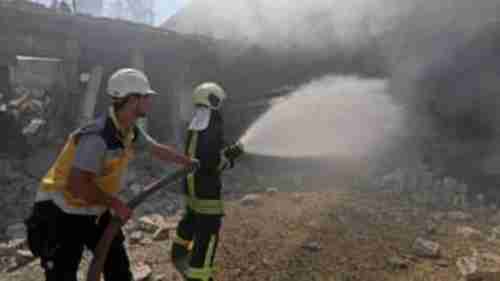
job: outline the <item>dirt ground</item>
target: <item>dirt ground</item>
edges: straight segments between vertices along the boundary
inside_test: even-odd
[[[482,209],[465,210],[473,219],[458,221],[446,218],[444,210],[432,210],[405,205],[398,194],[377,192],[363,192],[346,189],[328,191],[312,193],[261,193],[255,202],[245,206],[239,199],[229,200],[216,260],[217,266],[216,281],[259,281],[263,280],[278,281],[294,280],[331,281],[394,281],[398,280],[429,281],[462,280],[456,264],[458,258],[472,255],[474,251],[487,252],[494,255],[500,255],[500,242],[484,238],[494,225],[487,221],[498,211]],[[182,280],[172,268],[168,252],[171,241],[154,242],[146,239],[146,243],[130,245],[130,254],[135,267],[145,263],[154,271],[149,280]],[[416,256],[411,247],[418,236],[441,244],[441,255],[437,258],[424,258]],[[0,280],[22,281],[43,280],[38,264],[35,262],[13,274],[1,273]],[[482,232],[481,236],[465,238],[456,232],[458,226],[469,226]],[[433,218],[434,228],[429,231],[429,222]],[[79,277],[82,281],[85,264]]]

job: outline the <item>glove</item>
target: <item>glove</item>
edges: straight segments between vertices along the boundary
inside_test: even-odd
[[[130,218],[132,214],[132,210],[122,201],[114,197],[111,201],[110,208],[114,211],[115,215],[119,217],[122,221],[123,223],[127,222]]]
[[[243,146],[241,143],[238,142],[232,145],[231,145],[224,149],[224,156],[230,160],[228,161],[234,162],[234,160],[241,156],[244,153]]]

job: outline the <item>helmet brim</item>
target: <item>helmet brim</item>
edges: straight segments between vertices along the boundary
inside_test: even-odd
[[[159,95],[157,92],[151,89],[147,91],[143,94],[146,95],[150,95],[154,96]]]

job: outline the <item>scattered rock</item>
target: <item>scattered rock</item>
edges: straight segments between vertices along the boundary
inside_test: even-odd
[[[164,241],[169,239],[170,231],[171,229],[165,227],[161,227],[154,233],[153,238],[154,241]]]
[[[403,269],[408,268],[408,261],[396,256],[395,256],[388,258],[388,264],[394,269]]]
[[[151,279],[151,281],[167,281],[167,276],[164,274],[160,274],[158,275],[154,275]]]
[[[14,239],[24,239],[26,236],[26,228],[24,224],[22,223],[18,223],[16,224],[8,226],[6,232],[7,237]]]
[[[431,220],[427,220],[425,224],[425,230],[426,234],[432,235],[436,234],[438,230],[438,226],[437,225],[434,221]]]
[[[432,258],[436,258],[440,256],[440,246],[438,243],[421,238],[417,238],[414,243],[413,245],[413,249],[416,255],[422,257]]]
[[[456,264],[458,269],[462,276],[463,276],[468,280],[467,276],[468,276],[477,272],[478,268],[477,262],[477,258],[475,257],[462,257],[457,260]]]
[[[136,195],[140,193],[143,189],[143,186],[139,184],[135,183],[133,184],[131,184],[130,187],[129,187],[133,194]]]
[[[261,197],[259,195],[255,194],[247,194],[249,195],[245,195],[241,200],[241,204],[244,206],[255,206],[259,204],[260,202]]]
[[[274,195],[278,193],[278,188],[270,187],[272,188],[269,188],[265,191],[270,195]]]
[[[139,265],[133,269],[133,277],[135,281],[140,281],[147,280],[152,275],[152,271],[150,267],[148,265],[144,264],[141,264]]]
[[[16,259],[17,257],[18,262],[21,262],[33,260],[33,254],[28,250],[17,250],[16,255]]]
[[[458,221],[466,221],[472,219],[472,215],[466,213],[461,211],[453,211],[447,213],[447,218],[451,220]]]
[[[449,266],[449,262],[446,260],[442,259],[437,261],[436,260],[436,265],[437,265],[441,267],[447,267]]]
[[[445,213],[439,212],[433,214],[432,213],[431,218],[436,221],[440,221],[445,217]]]
[[[163,216],[162,216],[158,214],[152,214],[154,215],[144,216],[139,219],[139,223],[140,229],[144,231],[149,233],[153,233],[159,229],[165,222]]]
[[[464,226],[459,226],[456,231],[457,233],[458,234],[463,236],[464,238],[469,239],[469,238],[474,239],[481,239],[482,235],[482,234],[480,231],[470,227]]]
[[[130,234],[129,240],[131,244],[136,244],[140,242],[144,237],[144,233],[141,231],[135,231]]]
[[[304,195],[300,193],[294,193],[292,196],[292,200],[297,203],[302,202],[304,199]]]
[[[496,214],[492,216],[489,220],[489,222],[496,225],[500,225],[500,212],[497,212]]]
[[[304,249],[314,252],[316,252],[322,249],[321,248],[320,243],[312,241],[314,242],[309,242],[304,245],[303,247]]]

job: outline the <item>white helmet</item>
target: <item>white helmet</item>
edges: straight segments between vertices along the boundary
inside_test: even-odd
[[[196,87],[193,93],[193,103],[196,105],[201,105],[206,106],[212,109],[217,110],[220,108],[222,103],[226,97],[226,93],[218,84],[211,82],[205,82]]]
[[[141,95],[158,95],[154,90],[152,90],[148,79],[145,74],[141,71],[136,69],[127,68],[117,70],[114,74],[112,74],[108,81],[108,88],[107,90],[109,95],[114,98],[124,98],[132,94]]]

